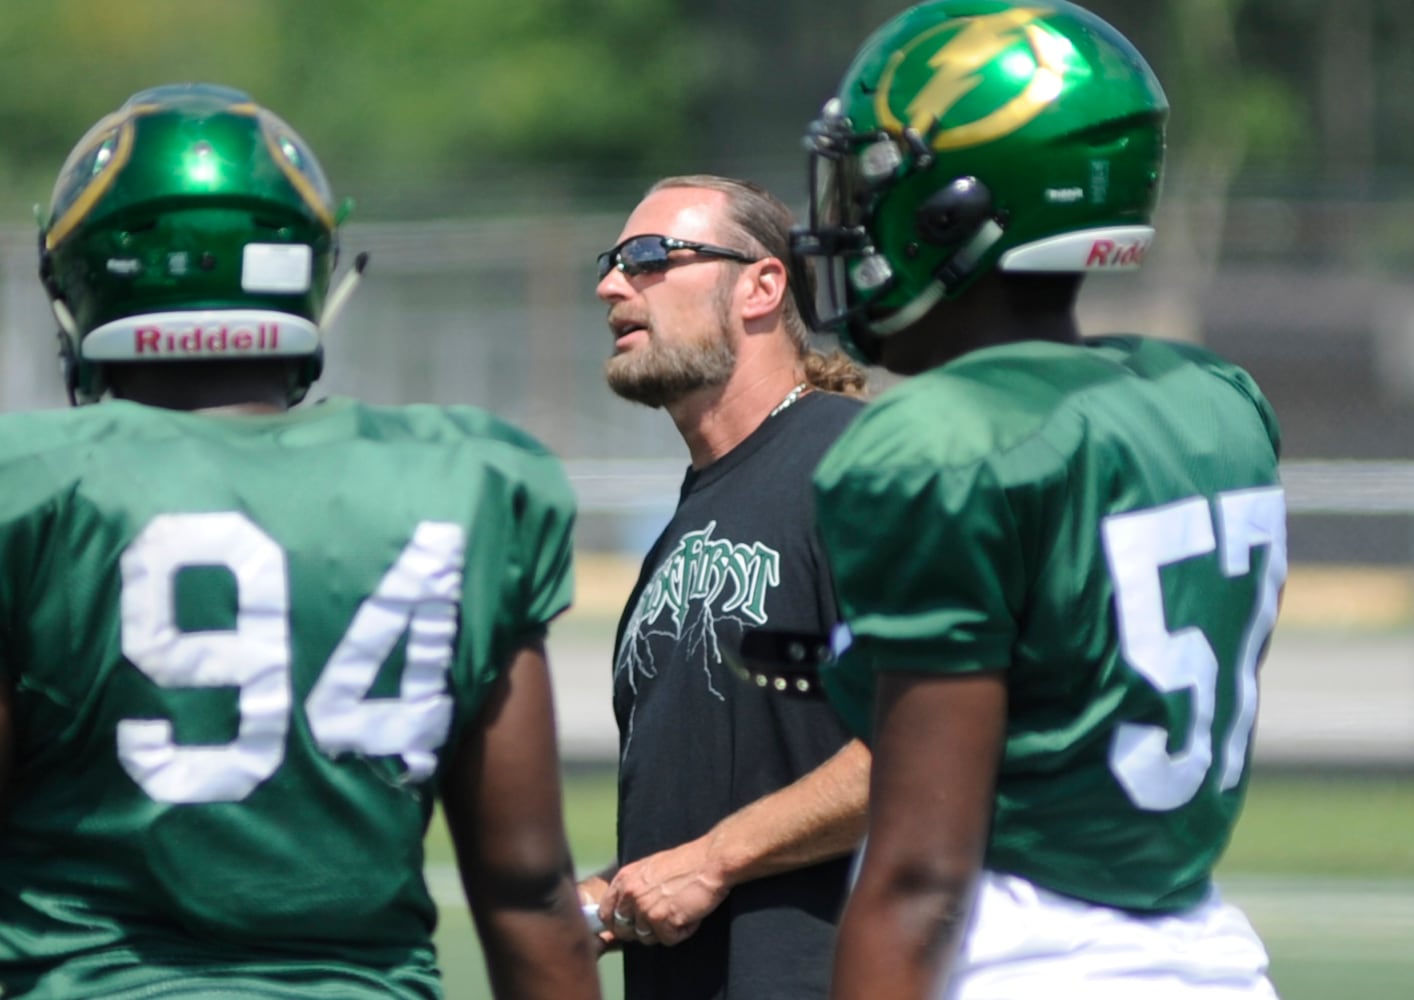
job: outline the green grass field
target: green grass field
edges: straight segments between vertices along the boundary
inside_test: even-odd
[[[1272,957],[1272,976],[1284,1000],[1328,1000],[1334,996],[1374,1000],[1405,1000],[1414,995],[1414,841],[1414,781],[1408,776],[1297,775],[1259,771],[1254,775],[1247,807],[1218,877],[1226,897],[1242,905],[1264,938]],[[483,1000],[489,996],[475,938],[461,894],[445,833],[438,824],[429,843],[429,879],[442,908],[438,940],[449,1000]],[[577,862],[585,870],[612,857],[614,832],[614,778],[608,769],[571,769],[566,776],[567,819]],[[610,955],[599,967],[606,1000],[619,1000],[622,991],[618,959]]]

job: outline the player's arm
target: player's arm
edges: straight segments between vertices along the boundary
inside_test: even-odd
[[[443,783],[445,808],[468,901],[482,941],[494,996],[527,1000],[581,1000],[600,997],[591,939],[577,900],[571,857],[563,825],[559,767],[549,673],[542,643],[522,646],[488,698],[481,715],[461,740]]]
[[[932,998],[957,945],[967,916],[970,897],[984,860],[992,813],[995,779],[1004,739],[1007,699],[1003,673],[994,671],[942,676],[883,672],[878,681],[869,836],[859,875],[842,918],[835,958],[831,998],[837,1000],[887,997],[905,1000]]]
[[[607,927],[623,940],[673,945],[690,936],[736,884],[843,856],[857,847],[864,832],[868,802],[870,754],[861,742],[852,741],[812,772],[726,817],[700,838],[621,867],[600,900],[600,911]],[[615,913],[628,919],[614,922]]]

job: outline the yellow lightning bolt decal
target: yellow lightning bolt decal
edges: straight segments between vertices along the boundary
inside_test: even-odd
[[[60,218],[54,220],[45,237],[46,249],[52,251],[73,231],[112,185],[131,155],[134,135],[132,119],[142,108],[125,108],[106,116],[93,126],[70,155],[61,172],[61,177],[81,163],[116,132],[116,144],[111,157],[99,173],[81,192]]]
[[[910,119],[905,127],[889,106],[889,97],[897,71],[910,52],[940,32],[956,27],[957,21],[946,23],[918,37],[908,48],[894,53],[882,74],[875,102],[877,116],[885,127],[898,132],[908,126],[926,137],[953,106],[983,81],[980,71],[1017,42],[1019,35],[1027,39],[1037,67],[1024,91],[1007,104],[981,119],[940,132],[932,138],[931,147],[940,151],[980,144],[1007,135],[1031,120],[1060,93],[1064,70],[1064,52],[1059,49],[1055,38],[1033,22],[1048,11],[1037,8],[1022,8],[965,19],[967,23],[928,62],[934,73],[905,109]]]

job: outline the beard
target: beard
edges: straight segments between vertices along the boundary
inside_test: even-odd
[[[736,353],[723,337],[711,341],[685,344],[670,344],[650,337],[648,344],[640,349],[612,357],[605,362],[605,374],[609,387],[621,397],[657,409],[677,401],[693,391],[727,383],[736,365]]]
[[[647,344],[641,348],[611,357],[605,362],[604,371],[609,387],[622,398],[654,408],[670,405],[697,390],[726,384],[736,365],[736,353],[725,332],[729,320],[722,294],[723,289],[719,289],[713,305],[717,328],[704,339],[682,342],[661,340],[650,330]]]

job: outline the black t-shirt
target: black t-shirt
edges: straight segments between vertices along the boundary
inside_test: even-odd
[[[614,665],[614,706],[620,732],[619,861],[626,863],[697,838],[728,814],[802,777],[837,752],[850,738],[824,701],[795,699],[756,689],[731,672],[720,651],[739,642],[744,628],[763,628],[826,633],[837,619],[833,591],[814,524],[810,476],[823,453],[862,407],[858,400],[816,391],[804,396],[764,424],[726,456],[700,471],[688,471],[675,515],[649,553],[619,626]],[[625,951],[626,1000],[747,1000],[825,997],[835,926],[845,896],[849,859],[840,859],[739,885],[690,939],[673,948],[629,946]]]

